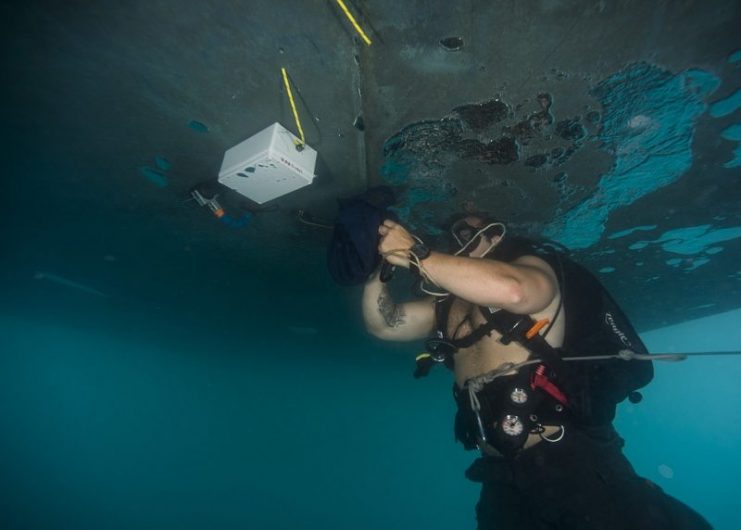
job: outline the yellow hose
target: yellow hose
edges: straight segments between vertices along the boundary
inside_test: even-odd
[[[287,72],[285,68],[281,68],[282,75],[285,86],[291,107],[296,125],[299,132],[300,138],[300,142],[296,142],[296,145],[302,147],[305,145],[305,137],[293,96],[288,77]]]
[[[369,46],[372,44],[371,40],[363,30],[348,9],[343,0],[335,0],[353,26],[356,31],[367,45]]]

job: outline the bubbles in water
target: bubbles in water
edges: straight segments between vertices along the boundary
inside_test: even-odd
[[[643,129],[647,128],[652,124],[652,120],[648,117],[644,115],[637,115],[630,118],[627,123],[628,127],[635,129]]]
[[[665,464],[660,464],[657,469],[660,475],[664,478],[668,479],[672,479],[674,475],[674,472],[672,468]]]

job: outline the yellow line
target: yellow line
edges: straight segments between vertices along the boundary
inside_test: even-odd
[[[335,0],[340,7],[355,29],[358,34],[359,34],[366,44],[370,46],[372,43],[370,39],[362,29],[348,9],[343,0]]]
[[[292,92],[289,81],[286,69],[281,67],[282,76],[286,89],[296,125],[298,129],[301,140],[299,145],[305,145],[305,138]]]

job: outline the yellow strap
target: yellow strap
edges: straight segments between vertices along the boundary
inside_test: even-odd
[[[424,353],[420,353],[416,358],[415,361],[419,361],[426,358],[430,358],[432,356],[428,353],[426,352],[422,352]]]
[[[369,47],[372,43],[370,39],[363,30],[348,9],[343,0],[335,0],[353,26],[356,31],[361,37]]]
[[[282,75],[293,114],[296,125],[299,132],[300,138],[300,142],[295,142],[297,146],[301,146],[305,145],[305,138],[296,106],[290,85],[286,69],[285,68],[281,68]]]

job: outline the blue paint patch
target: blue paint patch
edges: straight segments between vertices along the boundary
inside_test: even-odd
[[[666,264],[672,266],[677,267],[684,262],[684,260],[680,258],[673,258],[666,261]]]
[[[168,186],[168,180],[166,176],[158,170],[146,167],[139,168],[140,173],[144,176],[151,182],[161,188],[164,188]]]
[[[733,159],[725,163],[724,166],[726,168],[730,168],[741,167],[741,145],[734,150],[733,155],[734,155]]]
[[[600,256],[615,254],[617,251],[614,249],[606,249],[604,250],[596,251],[589,254],[593,257],[602,257]]]
[[[209,131],[208,126],[201,122],[195,120],[191,120],[188,124],[189,127],[195,131],[201,133],[206,133]]]
[[[690,266],[685,270],[690,271],[691,271],[696,269],[710,262],[710,258],[697,258],[693,260]]]
[[[227,214],[223,215],[220,219],[222,223],[232,228],[242,228],[249,225],[252,221],[253,217],[253,214],[249,212],[245,212],[245,214],[238,218],[234,218]]]
[[[616,269],[613,267],[607,266],[609,267],[604,267],[599,270],[599,273],[610,273],[615,272]]]
[[[730,114],[741,108],[741,89],[737,89],[733,94],[725,98],[714,103],[710,107],[710,116],[717,118],[722,117]]]
[[[609,236],[608,235],[608,239],[615,239],[629,235],[637,231],[650,231],[656,229],[658,225],[643,225],[645,226],[640,226],[618,232],[617,232]]]
[[[711,230],[711,225],[702,225],[700,226],[683,228],[667,231],[657,239],[653,241],[640,241],[630,246],[630,250],[640,250],[651,244],[659,244],[664,251],[687,256],[695,255],[703,253],[710,256],[723,252],[723,247],[710,245],[721,242],[741,238],[741,226]],[[700,257],[690,260],[693,266],[687,270],[693,270],[709,262],[709,257]],[[668,265],[677,266],[687,262],[688,258],[674,258],[667,261]]]
[[[736,141],[741,141],[741,124],[733,124],[728,127],[722,131],[721,136],[727,140]]]
[[[159,169],[164,171],[168,171],[171,169],[172,165],[165,157],[161,156],[156,156],[155,159],[155,163]]]
[[[695,227],[690,227],[671,230],[665,233],[658,239],[653,242],[661,244],[662,248],[666,251],[678,254],[689,255],[696,254],[702,252],[705,246],[700,243],[702,236],[707,233],[711,225],[703,225]]]
[[[380,172],[381,176],[389,183],[393,185],[398,185],[402,184],[408,180],[411,169],[411,163],[406,163],[394,158],[388,158],[383,165]]]
[[[713,230],[709,230],[711,225],[700,225],[702,226],[683,228],[669,231],[663,234],[655,243],[660,244],[665,251],[685,255],[691,255],[701,253],[710,245],[721,242],[735,239],[741,237],[741,227],[732,227]]]
[[[684,265],[685,266],[683,270],[686,272],[692,271],[710,262],[709,258],[702,257],[693,259],[687,258],[673,258],[666,261],[666,264],[672,267],[679,268]]]
[[[728,63],[733,63],[741,61],[741,50],[737,50],[731,54],[730,55],[728,59]]]
[[[639,241],[629,246],[629,250],[641,250],[651,244],[659,244],[665,251],[683,255],[693,255],[703,253],[714,255],[722,252],[725,248],[718,246],[709,246],[716,243],[741,238],[741,227],[733,227],[711,230],[711,225],[702,225],[695,227],[688,227],[667,231],[654,241]]]
[[[599,241],[605,229],[606,221],[611,211],[633,203],[640,198],[678,180],[692,165],[692,141],[697,120],[708,108],[704,100],[720,86],[720,79],[711,73],[694,68],[675,75],[652,65],[640,62],[598,83],[590,92],[602,102],[604,113],[599,138],[604,148],[615,155],[615,162],[611,171],[601,177],[594,194],[550,224],[545,231],[545,235],[573,249],[587,248]]]
[[[741,142],[741,124],[733,124],[722,131],[721,136],[726,140]],[[741,145],[736,147],[733,153],[734,158],[724,164],[724,168],[730,168],[741,167]]]

